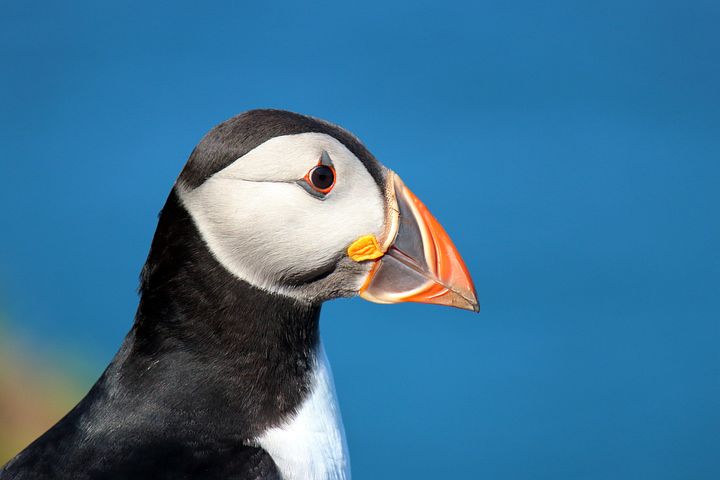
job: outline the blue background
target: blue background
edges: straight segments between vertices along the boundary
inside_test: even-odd
[[[341,124],[358,135],[384,164],[397,171],[447,228],[473,273],[483,309],[481,315],[424,305],[377,306],[357,299],[331,302],[323,310],[322,333],[334,370],[356,479],[427,478],[582,479],[720,479],[720,255],[720,29],[720,2],[654,1],[483,2],[229,3],[72,2],[4,2],[0,19],[0,166],[2,218],[0,241],[0,305],[6,316],[5,334],[24,339],[41,356],[73,358],[91,380],[102,371],[130,327],[137,301],[135,287],[164,198],[194,145],[214,124],[249,108],[272,107],[304,112]]]

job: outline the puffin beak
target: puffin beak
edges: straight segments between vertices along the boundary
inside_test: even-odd
[[[374,260],[374,264],[359,292],[364,299],[379,303],[415,302],[445,305],[478,312],[479,306],[475,288],[466,266],[446,232],[425,206],[404,184],[394,172],[390,172],[388,180],[388,225],[382,245],[378,244],[380,257]]]

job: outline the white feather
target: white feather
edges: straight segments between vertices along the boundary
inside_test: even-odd
[[[281,425],[270,429],[256,439],[256,444],[268,452],[278,467],[284,480],[343,480],[350,479],[350,463],[340,411],[336,399],[332,373],[323,347],[320,344],[313,370],[310,393],[294,416]]]
[[[369,234],[382,235],[384,228],[384,198],[380,188],[362,163],[342,143],[328,135],[316,132],[273,137],[212,176],[197,188],[189,190],[178,184],[180,198],[192,216],[211,252],[234,275],[260,288],[293,296],[293,292],[278,286],[283,277],[309,272],[340,254],[360,236]],[[336,185],[323,201],[313,196],[296,183],[317,163],[324,150],[329,154],[336,172]]]
[[[295,296],[293,291],[280,285],[282,277],[312,271],[329,259],[335,258],[360,236],[374,233],[378,238],[383,234],[385,221],[384,198],[380,188],[362,163],[339,140],[316,132],[271,138],[191,190],[178,184],[179,197],[194,220],[210,251],[235,276],[266,290]],[[320,344],[312,369],[310,392],[295,415],[255,439],[255,443],[271,455],[285,480],[344,480],[350,478],[349,456],[331,372],[324,350]],[[323,151],[329,154],[336,172],[336,182],[332,191],[321,201],[295,183],[317,164]]]

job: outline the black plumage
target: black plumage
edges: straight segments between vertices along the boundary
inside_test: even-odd
[[[230,275],[209,253],[191,219],[173,191],[165,204],[141,280],[141,299],[135,322],[117,355],[87,396],[62,420],[6,466],[0,479],[63,478],[198,478],[272,478],[277,474],[273,462],[263,450],[248,446],[247,441],[295,410],[307,392],[311,356],[318,341],[319,305],[310,305],[260,290]]]
[[[141,275],[140,300],[134,324],[114,359],[87,395],[69,414],[0,470],[1,480],[50,479],[263,479],[279,478],[279,473],[268,453],[252,444],[251,439],[295,412],[308,391],[311,365],[319,340],[320,301],[306,302],[258,289],[230,274],[211,254],[178,196],[175,186],[162,210],[148,258]],[[274,136],[307,132],[328,133],[344,143],[363,163],[376,180],[382,185],[383,170],[362,144],[345,130],[312,118],[281,111],[262,110],[245,113],[213,128],[195,149],[177,182],[193,188],[256,146]],[[311,282],[331,274],[335,264],[306,279],[293,278],[294,283]]]
[[[335,138],[345,145],[363,164],[379,185],[384,183],[384,173],[382,167],[364,145],[352,134],[337,126],[316,118],[280,110],[252,110],[232,118],[218,125],[208,132],[191,154],[189,159],[179,178],[181,182],[191,188],[197,187],[213,174],[222,169],[254,148],[272,138],[283,135],[291,135],[310,132],[327,134]]]

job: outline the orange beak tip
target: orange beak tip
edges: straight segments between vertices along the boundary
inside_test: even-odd
[[[373,259],[374,263],[359,293],[364,299],[379,303],[413,302],[449,306],[475,312],[480,310],[474,285],[466,266],[449,236],[423,203],[407,188],[396,174],[391,177],[394,195],[390,196],[391,203],[388,211],[396,211],[397,215],[391,217],[388,222],[396,226],[388,230],[393,235],[382,241],[388,245],[384,249],[374,237],[362,237],[350,246],[348,253],[351,258],[358,260]],[[376,258],[369,255],[381,252]]]

